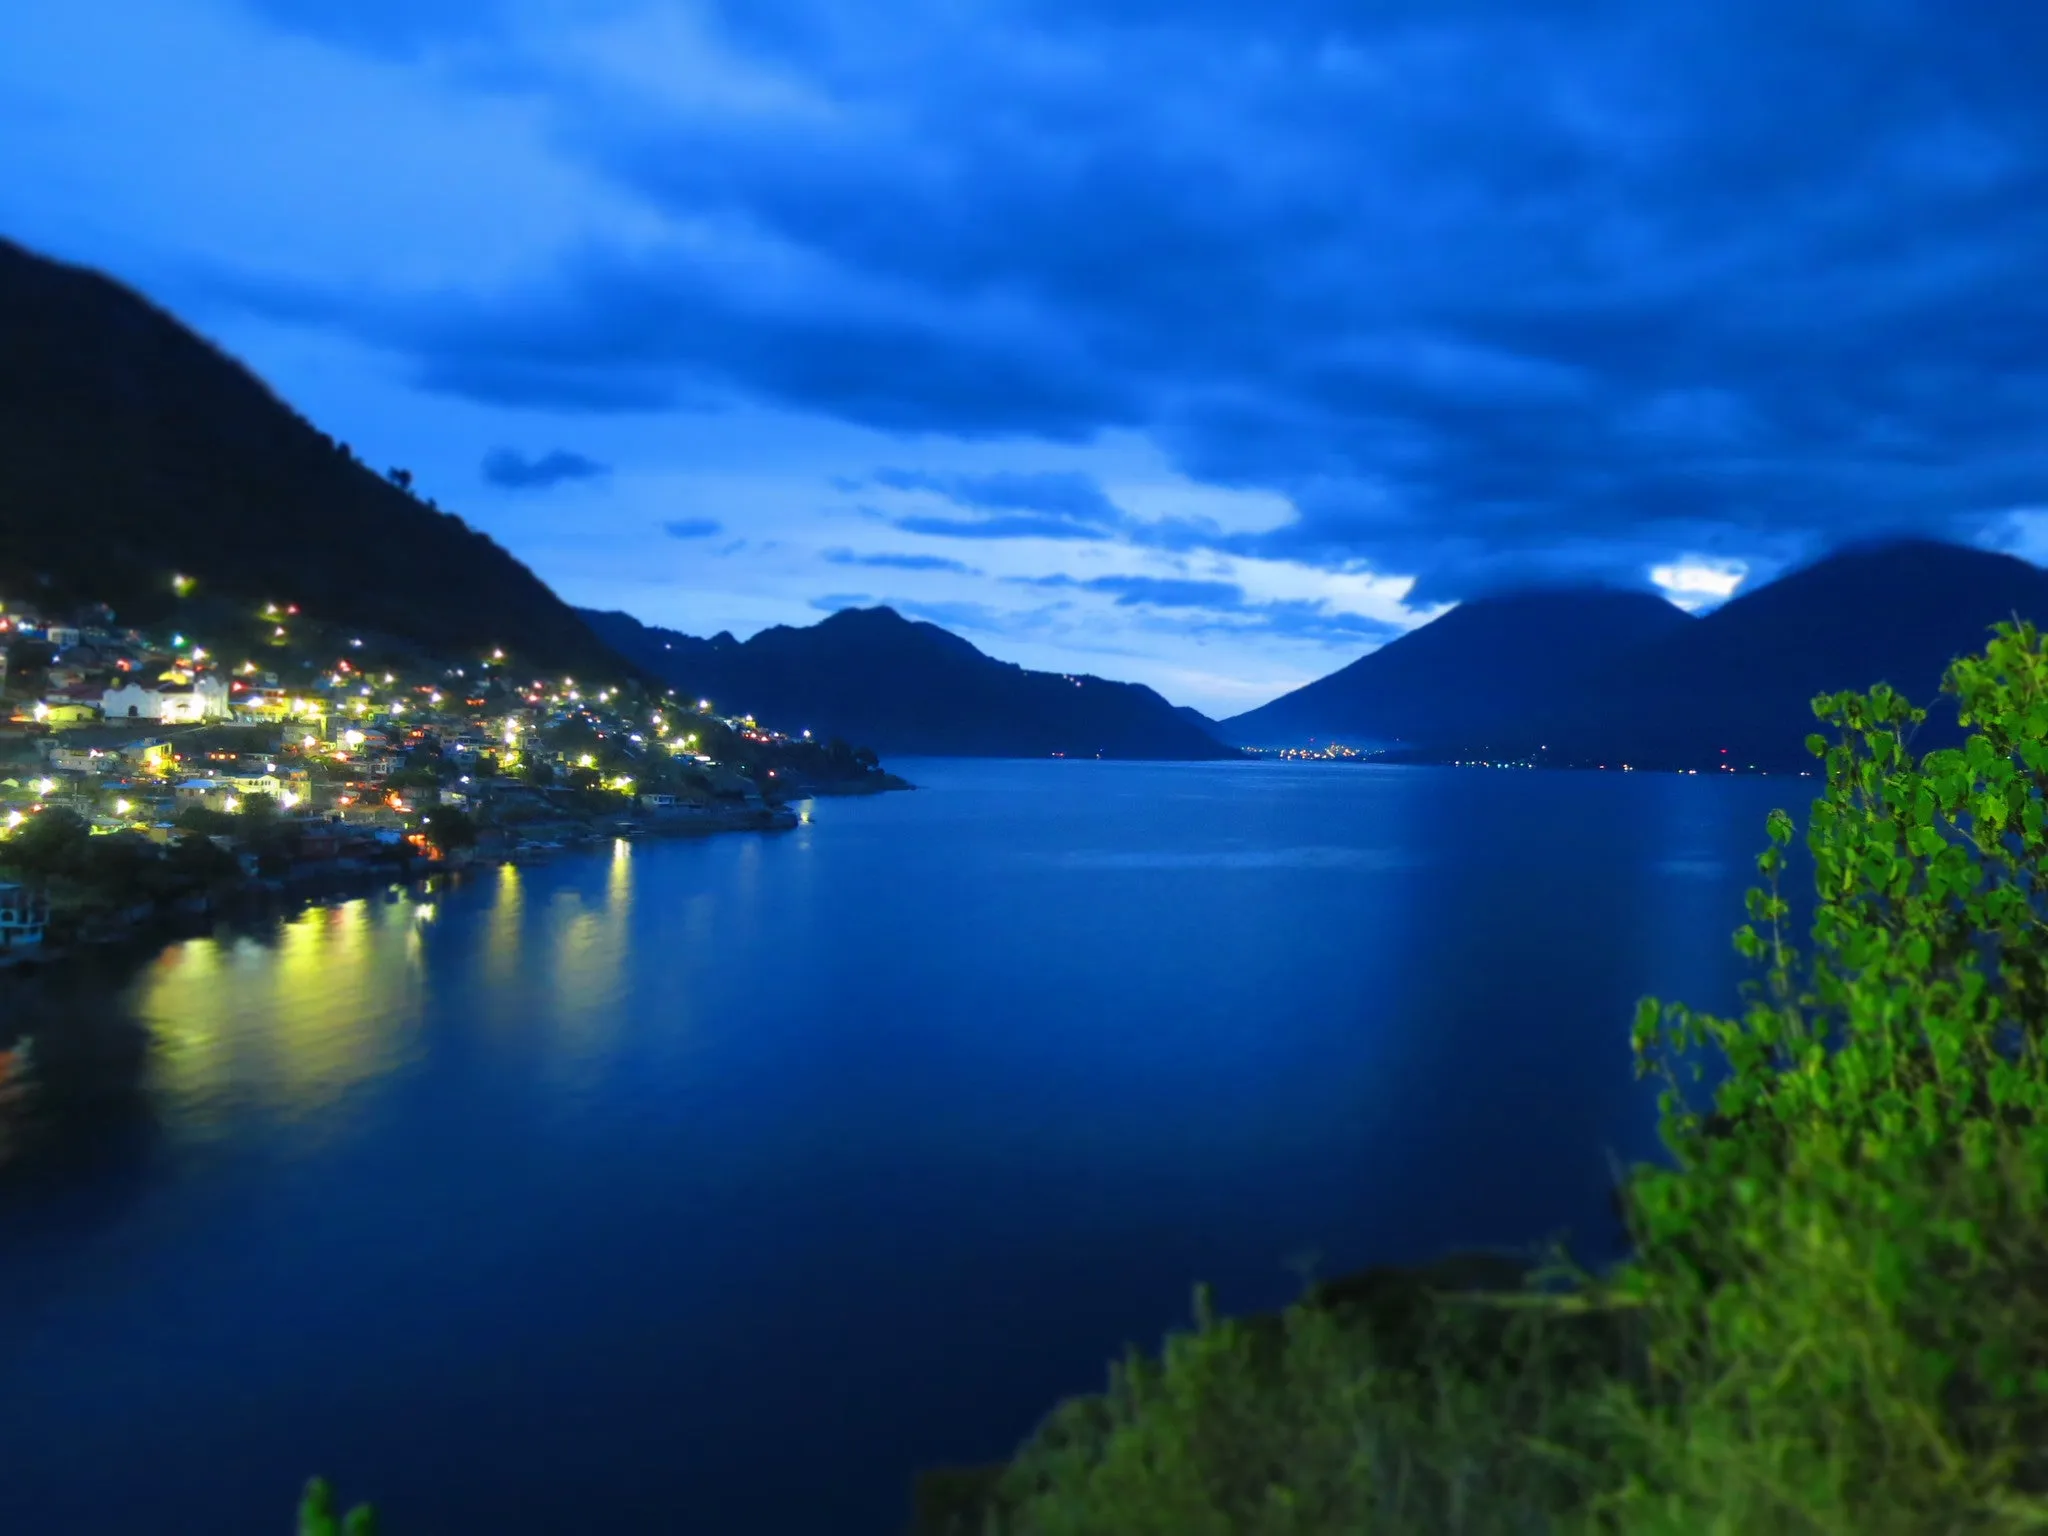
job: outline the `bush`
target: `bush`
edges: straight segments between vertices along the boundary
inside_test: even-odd
[[[1739,1019],[1645,1001],[1634,1034],[1642,1070],[1664,1076],[1663,1127],[1670,1165],[1635,1170],[1624,1189],[1635,1253],[1600,1278],[1560,1262],[1538,1283],[1474,1293],[1414,1276],[1406,1301],[1341,1308],[1317,1293],[1275,1320],[1212,1320],[1113,1371],[1108,1392],[1064,1405],[1003,1472],[926,1489],[924,1531],[1015,1536],[1306,1536],[1310,1533],[1823,1533],[1834,1536],[2037,1530],[2048,1525],[2048,1073],[2041,1042],[2048,950],[2041,897],[2048,784],[2048,650],[2032,626],[2000,626],[1985,655],[1956,663],[1944,684],[1970,733],[1961,748],[1912,757],[1907,742],[1924,715],[1885,688],[1816,699],[1827,785],[1807,828],[1819,901],[1807,959],[1787,940],[1781,878],[1793,821],[1774,811],[1738,948],[1764,968]],[[1719,1081],[1707,1105],[1690,1096],[1712,1073]]]

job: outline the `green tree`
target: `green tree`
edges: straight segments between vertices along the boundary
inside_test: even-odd
[[[338,1516],[333,1492],[324,1479],[316,1478],[309,1482],[302,1499],[298,1517],[298,1536],[376,1536],[378,1522],[374,1510],[368,1505],[356,1506],[344,1516]]]
[[[29,818],[0,845],[0,861],[29,876],[45,879],[65,873],[76,866],[90,839],[90,827],[82,817],[67,808],[51,806]]]
[[[443,853],[474,847],[478,840],[478,829],[473,819],[459,806],[443,805],[428,808],[421,817],[422,830],[427,839]]]

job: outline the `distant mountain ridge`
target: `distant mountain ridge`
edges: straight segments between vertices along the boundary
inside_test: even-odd
[[[0,238],[0,593],[59,606],[105,600],[128,622],[153,623],[172,617],[174,574],[195,577],[197,599],[238,609],[268,601],[299,603],[308,614],[456,654],[500,647],[538,669],[602,675],[620,661],[539,578],[494,542],[360,463],[284,403],[254,374],[145,298],[97,272],[48,260]]]
[[[1237,755],[1148,687],[1091,677],[1032,671],[990,657],[956,634],[880,607],[842,610],[809,627],[775,626],[742,643],[726,632],[704,639],[642,624],[624,613],[582,610],[582,619],[615,649],[685,694],[746,710],[777,728],[861,742],[884,754],[952,756],[1050,756],[1209,760]]]
[[[1818,728],[1810,709],[1813,696],[1887,683],[1930,712],[1915,745],[1921,749],[1957,737],[1951,709],[1938,690],[1951,660],[1984,649],[1992,624],[2017,617],[2048,626],[2048,572],[2014,556],[1921,538],[1847,547],[1744,594],[1662,642],[1617,658],[1580,698],[1554,701],[1502,733],[1511,746],[1544,745],[1550,758],[1583,763],[1621,760],[1646,766],[1703,766],[1725,761],[1738,768],[1811,768],[1803,739]]]
[[[1843,548],[1693,619],[1651,595],[1563,589],[1478,598],[1281,700],[1221,723],[1227,740],[1281,745],[1347,732],[1359,742],[1399,740],[1403,755],[1420,761],[1479,755],[1581,766],[1796,769],[1813,767],[1803,742],[1814,730],[1813,696],[1888,683],[1931,712],[1916,745],[1922,749],[1956,735],[1937,689],[1951,659],[1983,649],[1993,623],[2018,616],[2048,626],[2048,571],[2009,555],[1925,539],[1900,539]]]
[[[1487,736],[1540,700],[1558,699],[1587,684],[1620,653],[1663,639],[1695,623],[1689,615],[1652,593],[1600,587],[1519,590],[1474,599],[1386,644],[1340,670],[1260,707],[1220,722],[1222,738],[1245,745],[1282,747],[1335,739],[1353,745],[1456,742]]]

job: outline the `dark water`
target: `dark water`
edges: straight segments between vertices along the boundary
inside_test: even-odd
[[[1630,1007],[1646,990],[1726,1006],[1742,973],[1728,942],[1770,805],[1802,805],[1815,781],[1294,766],[932,762],[905,765],[921,792],[819,806],[800,832],[640,847],[536,869],[481,872],[436,898],[358,901],[247,935],[182,943],[128,976],[0,1000],[39,1024],[56,1126],[0,1172],[0,1530],[46,1536],[224,1536],[286,1529],[298,1485],[313,1470],[382,1505],[393,1536],[657,1531],[878,1536],[901,1529],[914,1466],[1000,1457],[1060,1395],[1098,1386],[1107,1357],[1185,1320],[1197,1278],[1233,1310],[1285,1302],[1310,1251],[1321,1272],[1575,1230],[1589,1252],[1611,1242],[1607,1159],[1654,1152],[1654,1093],[1630,1071]]]

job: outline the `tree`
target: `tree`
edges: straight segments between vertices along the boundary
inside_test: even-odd
[[[28,875],[45,879],[66,873],[75,867],[90,840],[90,828],[84,819],[69,809],[52,806],[29,818],[0,847],[0,860]]]
[[[391,468],[387,473],[389,480],[402,491],[410,492],[414,478],[411,471],[403,468]]]
[[[478,830],[474,821],[461,807],[444,805],[430,808],[421,817],[422,829],[427,839],[444,854],[457,850],[474,847],[478,840]]]
[[[234,818],[228,814],[200,804],[192,804],[179,811],[174,823],[179,828],[205,837],[233,834],[238,828]]]
[[[1997,1529],[2048,1479],[2048,1017],[2048,911],[2048,647],[2032,625],[1999,624],[1985,655],[1955,662],[1943,685],[1968,733],[1962,745],[1915,758],[1908,745],[1927,714],[1887,688],[1818,698],[1814,711],[1839,739],[1808,738],[1827,775],[1806,832],[1818,903],[1807,957],[1788,939],[1781,881],[1794,824],[1776,810],[1737,949],[1766,967],[1741,1017],[1728,1019],[1645,1000],[1635,1041],[1644,1068],[1665,1078],[1664,1132],[1677,1166],[1638,1172],[1628,1189],[1639,1259],[1617,1287],[1653,1319],[1653,1367],[1677,1396],[1632,1414],[1633,1454],[1695,1504],[1739,1488],[1750,1501],[1746,1528]],[[1768,1466],[1820,1469],[1825,1483],[1768,1488]],[[1722,1072],[1708,1113],[1687,1094],[1717,1060]]]

